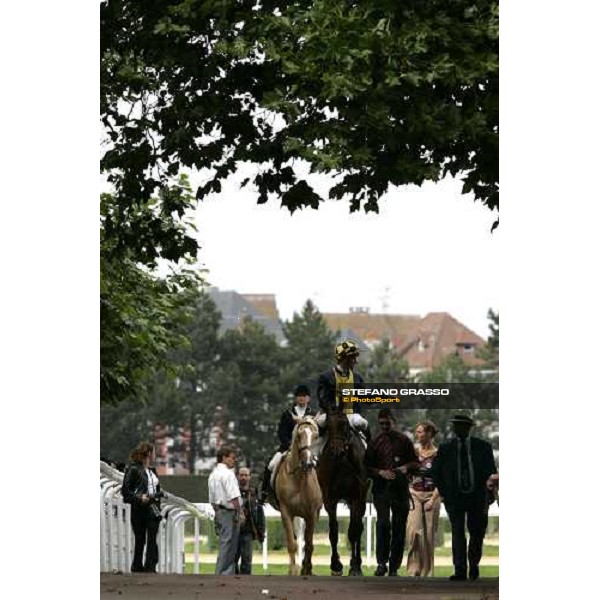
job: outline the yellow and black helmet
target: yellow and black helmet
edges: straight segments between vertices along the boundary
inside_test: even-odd
[[[335,356],[338,361],[343,359],[347,357],[358,356],[360,353],[357,345],[353,341],[349,340],[345,340],[336,345],[335,350]]]

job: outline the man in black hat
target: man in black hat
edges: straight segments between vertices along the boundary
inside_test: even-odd
[[[491,444],[483,440],[469,436],[474,422],[469,416],[457,414],[451,421],[455,435],[454,439],[440,445],[432,466],[432,476],[442,498],[451,523],[453,561],[455,573],[449,578],[454,581],[465,581],[467,577],[467,557],[469,566],[468,576],[470,580],[476,580],[479,576],[479,563],[481,559],[483,542],[488,522],[489,493],[487,484],[489,477],[497,472]],[[469,537],[468,552],[465,532],[465,516]]]
[[[310,390],[308,386],[304,384],[299,384],[294,390],[294,403],[282,413],[279,424],[278,431],[278,436],[280,444],[278,450],[264,470],[261,491],[261,502],[266,502],[270,486],[270,481],[271,475],[279,463],[284,453],[290,448],[295,425],[306,416],[315,416],[310,406]]]

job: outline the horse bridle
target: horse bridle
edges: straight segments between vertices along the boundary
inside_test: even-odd
[[[298,455],[300,455],[304,450],[308,450],[310,453],[310,446],[311,445],[307,444],[303,446],[298,448]],[[310,468],[313,466],[311,461],[311,463],[309,463],[307,467],[304,467],[302,464],[302,468]]]

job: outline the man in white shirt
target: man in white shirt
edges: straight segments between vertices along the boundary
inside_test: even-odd
[[[235,453],[229,448],[221,448],[217,453],[217,465],[210,475],[208,480],[209,500],[215,511],[215,526],[220,537],[220,548],[215,570],[216,574],[231,575],[235,574],[235,558],[238,545],[239,531],[244,519],[241,500],[241,494],[236,476],[234,472],[235,460]]]

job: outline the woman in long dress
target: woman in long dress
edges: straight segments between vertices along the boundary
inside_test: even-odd
[[[409,488],[412,499],[407,525],[408,556],[407,561],[407,572],[409,576],[433,576],[434,568],[434,556],[436,532],[438,527],[441,499],[438,491],[434,484],[431,474],[432,463],[438,449],[433,442],[437,429],[432,421],[423,421],[418,423],[415,429],[415,447],[420,465],[419,472],[411,477]]]

